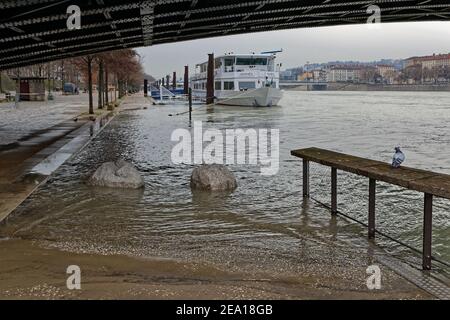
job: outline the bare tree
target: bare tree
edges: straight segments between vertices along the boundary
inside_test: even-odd
[[[136,51],[128,49],[86,56],[79,58],[70,59],[65,61],[66,70],[73,69],[75,74],[79,73],[84,80],[88,82],[87,87],[89,94],[89,113],[94,114],[93,103],[93,83],[98,82],[99,107],[103,107],[105,102],[107,105],[109,101],[108,88],[111,79],[114,79],[114,83],[118,86],[120,99],[125,93],[127,85],[136,90],[140,87],[144,77],[142,64]]]
[[[101,56],[100,55],[96,55],[96,56],[98,63],[98,84],[97,88],[98,96],[98,109],[103,109],[104,104],[103,101],[103,88],[104,68],[104,64]]]
[[[92,56],[88,56],[84,58],[87,64],[88,70],[88,83],[89,101],[89,114],[94,114],[93,99],[92,72],[92,63],[93,59]]]
[[[87,79],[87,89],[89,97],[89,114],[94,114],[93,95],[93,62],[95,57],[91,55],[90,55],[74,59],[72,62],[76,68],[81,71],[80,73],[82,74],[85,79]]]

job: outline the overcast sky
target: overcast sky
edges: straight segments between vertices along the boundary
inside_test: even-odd
[[[406,23],[384,24],[377,26],[378,29],[372,29],[367,25],[359,25],[291,30],[249,34],[206,39],[162,45],[137,49],[144,58],[146,73],[160,78],[177,70],[178,76],[182,75],[184,65],[188,65],[192,68],[197,64],[207,60],[207,54],[213,52],[217,55],[221,55],[226,52],[245,53],[266,51],[283,48],[284,52],[279,55],[278,62],[283,63],[283,69],[303,65],[308,62],[312,63],[339,60],[350,60],[371,61],[386,58],[406,58],[417,55],[426,55],[434,53],[450,53],[450,22],[437,22],[433,23]]]

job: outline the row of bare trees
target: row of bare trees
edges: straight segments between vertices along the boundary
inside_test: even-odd
[[[447,81],[449,81],[450,79],[450,66],[446,65],[442,66],[435,66],[431,68],[427,68],[427,67],[423,68],[423,78],[425,81],[436,82],[440,79]]]
[[[7,70],[4,74],[10,78],[13,77],[43,77],[49,79],[49,89],[52,89],[54,91],[62,89],[62,85],[66,82],[71,82],[79,86],[81,79],[81,75],[79,71],[74,63],[72,63],[73,59],[66,59],[64,60],[56,61],[47,63]]]
[[[144,78],[144,74],[140,56],[135,50],[129,49],[119,50],[63,60],[16,69],[8,70],[5,74],[11,77],[43,77],[47,78],[47,88],[49,92],[61,89],[63,91],[64,84],[68,82],[75,84],[77,88],[82,88],[89,93],[89,113],[93,115],[94,111],[93,91],[96,89],[98,93],[98,108],[102,109],[106,107],[111,108],[118,97],[121,98],[129,91],[134,90],[139,90]],[[3,90],[1,83],[0,90]]]
[[[417,83],[422,83],[426,82],[431,83],[437,83],[439,80],[449,82],[450,80],[450,66],[445,65],[443,66],[435,66],[431,68],[423,67],[420,63],[415,65],[409,66],[404,69],[400,75],[400,80],[406,81],[407,80],[412,80]]]
[[[127,49],[86,56],[73,59],[71,62],[77,66],[86,82],[86,88],[89,94],[89,113],[94,114],[93,91],[93,86],[94,80],[97,84],[98,98],[98,108],[101,109],[105,107],[112,108],[113,101],[117,100],[117,92],[120,99],[132,88],[139,88],[143,80],[144,74],[142,64],[139,56],[134,50]]]

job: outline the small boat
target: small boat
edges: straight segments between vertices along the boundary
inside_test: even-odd
[[[217,104],[233,106],[268,107],[277,105],[282,97],[282,92],[279,87],[279,67],[275,65],[276,55],[273,53],[263,53],[259,54],[229,54],[215,58],[215,73],[214,94]],[[207,68],[208,62],[197,65],[196,73],[190,80],[194,98],[206,99]]]
[[[150,86],[150,93],[151,97],[155,100],[159,100],[180,98],[184,96],[184,89],[180,88],[172,89],[168,89],[162,86],[158,88],[154,86]]]

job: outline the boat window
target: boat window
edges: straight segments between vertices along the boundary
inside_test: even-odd
[[[232,72],[234,71],[234,67],[235,59],[233,58],[225,58],[224,61],[225,68],[225,72]]]
[[[223,59],[225,60],[225,66],[233,66],[234,64],[234,58],[227,58]]]
[[[234,82],[225,81],[224,84],[224,90],[234,90]]]
[[[220,81],[216,81],[215,84],[215,90],[222,90],[221,82]]]
[[[239,82],[239,90],[243,90],[254,89],[256,88],[256,86],[255,82]]]
[[[216,58],[215,61],[215,69],[220,69],[222,65],[222,59],[218,58]]]
[[[237,58],[236,61],[236,65],[252,65],[256,66],[257,65],[265,66],[269,63],[268,62],[267,58],[259,58],[250,57],[246,58]]]

